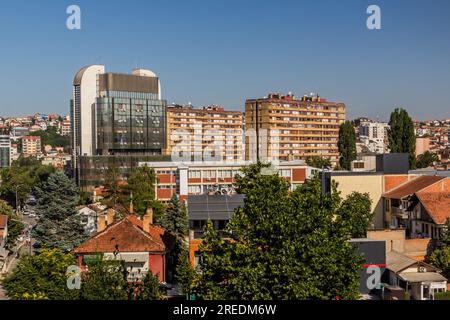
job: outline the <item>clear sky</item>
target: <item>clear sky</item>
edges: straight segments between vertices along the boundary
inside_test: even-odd
[[[161,77],[163,97],[170,103],[191,103],[196,106],[219,104],[234,110],[243,110],[245,99],[265,96],[269,92],[292,92],[299,96],[313,91],[330,100],[347,103],[349,119],[359,116],[380,117],[381,121],[388,119],[390,111],[397,106],[405,107],[415,119],[450,118],[450,0],[341,0],[276,0],[147,0],[109,1],[43,0],[39,1],[3,0],[0,4],[0,115],[22,115],[36,112],[68,114],[74,73],[85,65],[100,63],[106,65],[107,71],[128,72],[137,66],[151,69]],[[367,8],[371,4],[380,5],[382,15],[382,30],[369,31],[366,26]],[[66,27],[66,8],[72,4],[80,5],[81,11],[82,29],[69,31]]]

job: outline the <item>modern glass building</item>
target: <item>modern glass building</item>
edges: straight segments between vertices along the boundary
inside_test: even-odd
[[[73,158],[72,163],[73,174],[77,181],[86,191],[102,182],[103,178],[104,168],[120,159],[121,167],[125,178],[138,159],[150,161],[153,156],[160,161],[163,151],[166,147],[166,136],[165,127],[167,102],[161,99],[161,90],[160,81],[156,74],[149,70],[139,69],[133,70],[132,74],[105,73],[105,66],[93,66],[83,68],[76,74],[74,80],[73,97],[71,101],[72,141]]]

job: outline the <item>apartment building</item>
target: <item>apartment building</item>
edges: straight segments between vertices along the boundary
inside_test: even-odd
[[[22,137],[22,153],[26,156],[37,156],[37,155],[42,153],[41,148],[41,137],[37,136],[24,136],[26,137]]]
[[[244,160],[244,140],[243,113],[236,111],[225,111],[223,107],[217,106],[211,106],[195,109],[192,105],[184,106],[175,105],[167,108],[167,144],[166,154],[171,155],[173,160],[183,159],[183,161],[240,161]]]
[[[163,202],[168,202],[174,194],[178,194],[182,200],[187,200],[188,195],[215,194],[220,194],[225,195],[234,193],[233,186],[236,175],[239,175],[242,167],[251,164],[245,160],[238,162],[141,162],[138,166],[148,166],[154,168],[157,178],[157,182],[155,186],[155,192],[157,199]],[[279,174],[291,183],[291,188],[294,189],[301,184],[315,172],[315,169],[307,166],[303,161],[281,161],[275,169]]]
[[[362,144],[367,148],[367,151],[376,153],[377,154],[382,154],[388,152],[388,132],[389,126],[387,123],[379,122],[368,122],[360,125],[359,129],[357,130],[359,134],[359,139]]]
[[[333,164],[337,164],[339,159],[338,142],[340,124],[345,121],[346,113],[345,104],[330,102],[316,95],[305,96],[297,100],[294,95],[269,94],[267,98],[255,99],[248,99],[245,104],[245,124],[247,132],[246,143],[246,159],[252,159],[256,158],[274,160],[304,160],[312,156],[319,156],[330,159]]]

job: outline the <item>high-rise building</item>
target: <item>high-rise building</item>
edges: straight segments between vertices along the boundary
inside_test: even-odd
[[[247,99],[245,106],[245,124],[247,132],[246,143],[246,159],[254,160],[255,158],[271,160],[304,160],[312,156],[319,156],[330,159],[333,164],[337,164],[339,157],[338,146],[339,130],[340,124],[345,121],[346,111],[345,104],[341,103],[328,102],[317,95],[305,96],[298,100],[291,94],[285,95],[271,94],[267,97],[259,99]]]
[[[41,141],[41,137],[39,136],[25,136],[21,138],[22,142],[22,153],[26,156],[36,156],[42,153]]]
[[[225,111],[223,107],[216,106],[212,106],[196,109],[190,105],[186,106],[172,106],[167,108],[167,138],[168,144],[166,154],[189,161],[240,161],[244,160],[244,138],[243,113],[238,111]]]
[[[11,154],[12,156],[11,148],[11,144],[9,130],[6,128],[0,128],[0,168],[3,168],[10,167],[11,163]]]
[[[388,131],[389,127],[388,123],[378,122],[366,122],[368,123],[361,124],[357,130],[359,134],[359,139],[364,146],[370,151],[378,154],[382,154],[388,152]]]
[[[111,162],[117,160],[117,164],[122,167],[125,177],[128,169],[147,157],[162,155],[165,145],[165,127],[166,101],[161,99],[161,90],[160,81],[156,74],[149,70],[136,69],[130,74],[105,73],[105,66],[93,65],[81,69],[75,76],[73,84],[73,99],[71,100],[72,146],[73,155],[72,162],[73,173],[79,183],[84,179],[100,183],[102,174],[108,167]]]

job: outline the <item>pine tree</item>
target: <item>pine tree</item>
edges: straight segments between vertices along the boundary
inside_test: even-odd
[[[33,234],[37,241],[38,245],[54,248],[59,248],[63,250],[69,251],[82,243],[87,237],[80,219],[76,211],[76,206],[78,202],[78,190],[76,186],[67,176],[62,173],[55,173],[50,175],[46,183],[40,188],[35,189],[38,201],[36,208],[36,213],[39,218],[38,224],[33,230]]]
[[[184,242],[185,238],[188,237],[189,224],[188,223],[188,216],[186,206],[180,200],[178,195],[174,194],[171,199],[166,209],[161,218],[161,226],[174,235],[178,241]]]
[[[184,294],[188,297],[191,293],[193,282],[195,276],[195,272],[189,261],[189,253],[185,245],[178,257],[178,261],[177,262],[175,279],[179,285],[182,292]]]
[[[356,134],[352,124],[349,120],[340,125],[339,134],[339,141],[338,145],[340,156],[339,163],[341,168],[347,170],[351,170],[351,162],[356,159],[357,155],[356,148]]]
[[[412,120],[409,116],[406,110],[397,108],[391,113],[389,124],[390,128],[388,131],[389,144],[388,145],[391,153],[409,153],[409,158],[410,168],[415,170],[416,166],[416,162],[415,149],[416,143],[414,129],[414,125]]]

